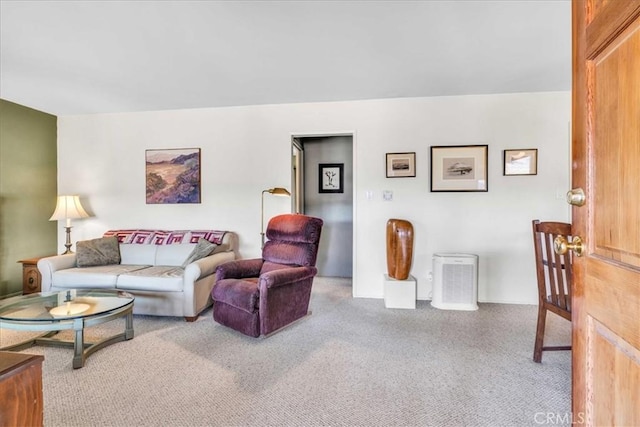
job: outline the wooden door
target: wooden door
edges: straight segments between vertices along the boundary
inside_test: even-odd
[[[574,423],[607,426],[640,426],[640,0],[573,0],[573,188],[582,187],[586,194],[586,204],[581,207],[573,206],[573,234],[582,237],[585,242],[584,256],[574,258],[573,329],[573,366],[572,415]]]

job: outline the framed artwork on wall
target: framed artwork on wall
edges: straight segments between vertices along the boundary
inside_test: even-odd
[[[503,151],[503,176],[518,175],[537,175],[537,149],[509,149]]]
[[[146,204],[164,204],[201,203],[200,148],[187,148],[185,149],[149,149],[145,151]]]
[[[416,165],[415,152],[406,152],[404,153],[386,153],[386,178],[412,177],[416,177]]]
[[[319,165],[319,193],[344,193],[344,179],[343,175],[344,163],[324,163]]]
[[[460,145],[458,146],[431,146],[431,192],[488,192],[488,177],[487,173],[488,159],[488,145]]]

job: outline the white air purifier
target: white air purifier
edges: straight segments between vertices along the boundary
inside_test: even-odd
[[[433,288],[431,305],[436,308],[440,309],[455,310],[477,310],[478,278],[478,256],[471,254],[444,254],[440,253],[433,256]]]

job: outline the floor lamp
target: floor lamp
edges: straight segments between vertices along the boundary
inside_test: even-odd
[[[282,196],[291,196],[290,192],[284,188],[278,187],[267,189],[262,191],[261,215],[261,248],[264,248],[265,241],[264,224],[264,196],[266,192],[273,195]]]
[[[66,220],[66,224],[65,228],[66,232],[66,245],[65,243],[66,251],[62,254],[67,254],[74,253],[70,250],[72,245],[70,237],[71,227],[71,219],[86,218],[90,216],[82,206],[79,199],[79,196],[74,196],[65,195],[61,196],[58,196],[55,210],[49,221]]]

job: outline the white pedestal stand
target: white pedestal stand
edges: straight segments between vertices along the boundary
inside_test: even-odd
[[[411,275],[405,280],[397,280],[392,278],[388,275],[384,273],[384,299],[386,308],[394,308],[415,309],[417,296],[416,292],[416,279]]]

